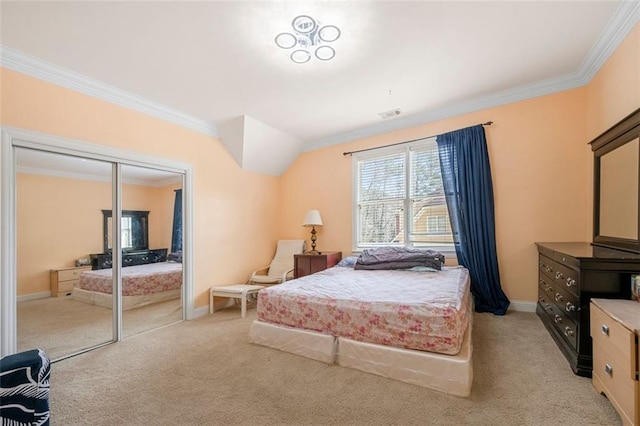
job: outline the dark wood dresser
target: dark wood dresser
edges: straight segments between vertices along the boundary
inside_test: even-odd
[[[161,248],[163,249],[139,250],[123,253],[122,267],[146,264],[152,263],[165,262],[167,259],[168,248]],[[90,254],[92,268],[93,270],[102,269],[107,269],[112,268],[112,254],[110,253]]]
[[[320,254],[313,254],[307,253],[294,255],[294,278],[298,278],[318,272],[334,266],[342,259],[342,252],[323,252]]]
[[[640,274],[640,254],[602,247],[595,246],[587,242],[569,242],[567,243],[536,243],[539,254],[538,300],[536,312],[554,340],[568,361],[574,373],[586,377],[591,377],[592,369],[592,343],[590,335],[590,317],[589,308],[591,298],[618,299],[631,299],[631,274]]]

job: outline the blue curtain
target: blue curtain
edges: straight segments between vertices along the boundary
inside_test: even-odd
[[[444,190],[451,223],[458,262],[469,270],[471,281],[471,291],[473,295],[477,312],[491,312],[498,315],[504,315],[510,303],[501,288],[496,249],[494,202],[491,172],[484,129],[482,125],[478,125],[437,136],[437,140]]]
[[[182,250],[182,189],[177,189],[179,190],[175,190],[175,194],[174,211],[172,231],[171,253],[175,253]]]

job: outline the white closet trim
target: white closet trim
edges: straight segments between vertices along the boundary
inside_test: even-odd
[[[168,159],[60,137],[12,127],[1,127],[0,171],[0,292],[0,357],[17,352],[17,303],[16,250],[17,246],[16,235],[16,183],[14,153],[14,147],[28,148],[135,166],[151,168],[183,174],[183,224],[184,228],[183,261],[184,287],[183,292],[183,317],[188,320],[195,318],[193,280],[193,214],[192,165]]]

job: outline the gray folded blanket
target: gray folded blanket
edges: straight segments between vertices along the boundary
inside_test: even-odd
[[[436,251],[425,249],[411,248],[392,246],[386,246],[372,249],[364,249],[353,267],[356,269],[370,269],[374,270],[385,269],[409,269],[417,266],[433,268],[440,271],[445,257],[440,253]]]

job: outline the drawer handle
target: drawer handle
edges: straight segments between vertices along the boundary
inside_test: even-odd
[[[569,277],[566,280],[566,286],[568,287],[572,287],[576,286],[576,280]]]
[[[555,277],[557,279],[563,279],[564,277],[563,273],[561,272],[556,272]]]
[[[561,302],[563,300],[563,296],[561,294],[557,293],[556,293],[555,297],[555,301],[557,302]]]
[[[564,334],[569,337],[570,337],[574,336],[574,332],[570,327],[566,326],[565,329]]]
[[[613,371],[613,369],[611,365],[609,364],[605,364],[604,371],[607,374],[611,376]]]
[[[565,310],[568,312],[572,312],[576,310],[576,306],[571,303],[572,302],[567,302],[566,305]]]
[[[556,314],[554,317],[554,322],[558,324],[558,323],[562,323],[562,317],[560,317],[560,316]]]
[[[601,327],[601,330],[602,334],[608,336],[609,334],[609,327],[605,324],[604,323]]]

